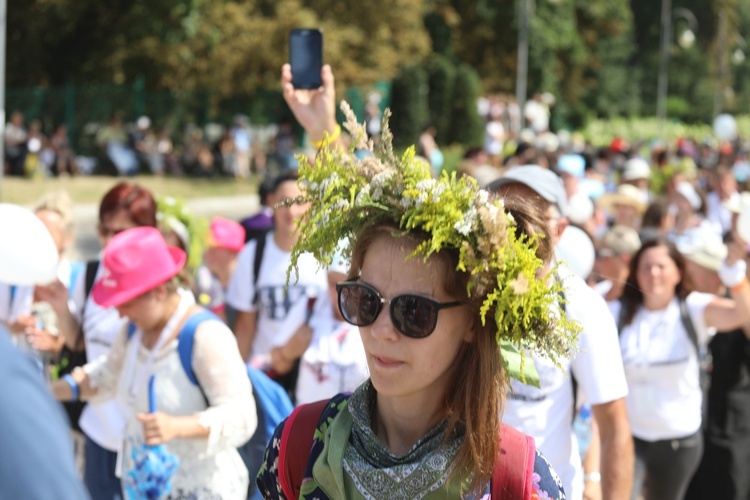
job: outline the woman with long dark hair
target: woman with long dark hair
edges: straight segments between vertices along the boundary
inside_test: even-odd
[[[627,398],[628,413],[635,442],[636,460],[632,499],[637,499],[644,486],[647,499],[681,499],[700,460],[702,450],[701,419],[700,356],[711,336],[717,331],[730,331],[750,321],[750,289],[745,273],[742,244],[735,244],[718,275],[730,291],[732,299],[699,292],[689,293],[684,284],[685,268],[683,257],[672,244],[662,238],[646,241],[631,260],[630,273],[621,300],[608,303],[620,329],[620,344],[630,392]]]

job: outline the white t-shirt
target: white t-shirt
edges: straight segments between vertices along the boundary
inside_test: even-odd
[[[342,322],[335,321],[326,328],[316,330],[310,345],[301,359],[296,390],[296,400],[298,405],[330,398],[339,393],[352,392],[370,376],[366,356],[358,327]]]
[[[674,298],[666,309],[650,312],[641,306],[630,324],[623,327],[619,340],[630,393],[626,400],[632,432],[635,437],[648,441],[654,441],[686,437],[696,432],[701,426],[702,393],[700,388],[698,355],[681,320],[678,298]],[[716,297],[711,294],[692,292],[686,299],[687,308],[697,334],[699,345],[705,345],[714,331],[706,327],[704,316],[706,306]],[[619,317],[621,308],[619,300],[608,303],[613,317]]]
[[[326,271],[321,268],[311,254],[302,254],[298,261],[299,280],[292,274],[287,288],[286,283],[287,270],[291,261],[291,253],[281,250],[274,240],[272,231],[265,237],[265,247],[257,280],[258,304],[253,303],[256,292],[253,273],[256,245],[257,240],[252,240],[245,245],[238,255],[236,268],[229,285],[225,302],[240,312],[252,312],[258,310],[257,328],[253,346],[253,358],[264,357],[275,347],[284,345],[307,319],[310,299],[316,298],[309,324],[314,331],[320,319],[329,320],[332,311],[327,289],[328,285]]]
[[[583,473],[577,444],[572,427],[574,407],[573,390],[571,374],[576,378],[579,390],[587,402],[593,405],[608,403],[626,396],[628,391],[619,350],[616,326],[604,300],[580,278],[574,275],[566,268],[560,266],[559,275],[565,285],[566,313],[570,318],[579,322],[583,328],[578,341],[578,354],[563,364],[564,372],[544,358],[533,357],[541,382],[541,388],[537,389],[513,380],[506,402],[502,421],[534,437],[537,447],[547,458],[562,480],[568,499],[581,500],[583,493]]]
[[[84,337],[87,360],[90,363],[101,357],[108,355],[118,334],[124,327],[127,321],[125,318],[120,318],[118,311],[114,308],[105,309],[96,304],[91,295],[86,300],[85,291],[85,271],[79,274],[76,284],[73,289],[72,300],[74,304],[73,313],[76,320],[83,325]],[[122,442],[125,423],[125,411],[117,400],[112,399],[104,402],[90,402],[85,406],[79,421],[79,425],[86,435],[100,446],[110,451],[117,451]],[[100,279],[102,268],[101,264],[97,270],[95,281]]]
[[[719,235],[721,236],[731,229],[732,213],[727,209],[716,191],[711,191],[706,196],[706,220],[721,228],[721,232]],[[740,195],[735,191],[730,197],[731,201],[736,202]]]

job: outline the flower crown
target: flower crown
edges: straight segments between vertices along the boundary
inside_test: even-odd
[[[538,387],[539,378],[532,362],[523,355],[525,351],[545,356],[559,366],[562,358],[571,356],[579,326],[565,317],[559,299],[560,283],[556,279],[551,285],[536,275],[543,263],[535,254],[535,239],[516,235],[512,216],[505,212],[502,199],[492,199],[487,191],[479,189],[474,179],[445,173],[438,179],[432,178],[427,163],[417,158],[411,146],[399,160],[392,149],[392,134],[388,126],[389,109],[383,115],[380,140],[375,146],[345,101],[340,107],[348,119],[344,125],[352,137],[352,149],[350,153],[329,147],[327,136],[312,165],[304,156],[299,158],[299,182],[306,192],[303,198],[284,202],[306,201],[312,203],[306,215],[298,224],[298,240],[292,251],[290,273],[302,253],[310,252],[322,266],[329,266],[344,241],[343,255],[347,259],[351,254],[350,242],[355,240],[364,226],[375,219],[390,220],[405,231],[420,230],[429,235],[408,258],[420,256],[426,259],[433,253],[446,249],[458,251],[458,270],[470,273],[467,294],[484,297],[480,312],[482,325],[490,314],[497,324],[497,339],[508,376]]]

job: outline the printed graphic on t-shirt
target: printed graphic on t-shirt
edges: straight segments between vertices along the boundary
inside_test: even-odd
[[[307,298],[307,287],[290,285],[287,289],[285,286],[273,286],[259,287],[258,292],[259,300],[262,308],[267,317],[275,321],[280,321],[286,319],[294,305],[299,301]]]

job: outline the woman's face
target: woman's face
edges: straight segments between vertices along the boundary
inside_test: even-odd
[[[138,296],[116,307],[121,318],[126,318],[136,324],[140,329],[150,329],[155,325],[159,325],[165,315],[163,309],[160,305],[164,302],[160,298],[164,296],[163,287],[161,290],[157,287]]]
[[[139,226],[136,222],[132,220],[129,214],[126,210],[118,210],[102,220],[99,224],[98,231],[101,248],[105,248],[111,239],[117,234],[124,231]]]
[[[667,247],[663,246],[655,246],[644,251],[638,264],[637,269],[637,282],[644,296],[665,297],[669,297],[675,294],[675,288],[680,281],[681,277],[678,267],[669,254]]]
[[[454,363],[463,344],[472,340],[473,334],[467,327],[473,321],[466,305],[439,310],[436,328],[431,335],[418,339],[406,337],[397,330],[391,320],[389,304],[383,304],[382,310],[372,325],[360,328],[372,382],[380,397],[416,399],[420,401],[432,401],[443,398],[453,372]],[[431,258],[426,263],[420,257],[404,260],[416,247],[403,238],[395,239],[384,235],[374,241],[368,249],[362,264],[360,281],[374,287],[384,299],[391,299],[399,294],[412,293],[428,297],[439,302],[455,301],[456,297],[449,296],[444,290],[442,279],[446,271]]]
[[[287,234],[292,234],[295,230],[295,222],[303,217],[309,207],[309,203],[295,203],[290,206],[280,206],[275,208],[274,217],[276,227],[275,230]],[[282,183],[272,195],[272,205],[283,201],[286,199],[293,199],[303,194],[294,180],[290,180]]]

